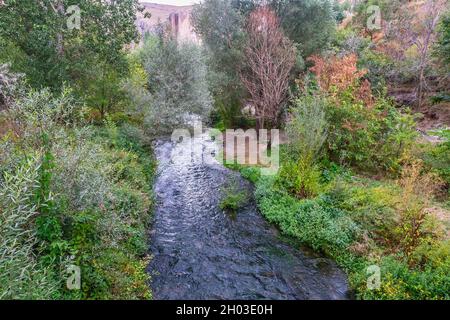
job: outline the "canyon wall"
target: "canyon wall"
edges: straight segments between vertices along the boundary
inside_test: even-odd
[[[136,22],[138,29],[142,35],[148,32],[154,32],[157,25],[161,23],[170,26],[170,31],[173,37],[179,41],[188,41],[199,42],[199,40],[192,28],[192,25],[190,20],[190,16],[193,6],[175,6],[151,3],[141,3],[145,8],[144,12],[138,14],[138,18]],[[145,13],[150,13],[151,17],[149,18],[144,17]]]

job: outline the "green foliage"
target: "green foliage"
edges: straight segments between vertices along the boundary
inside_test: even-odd
[[[73,212],[66,217],[65,228],[73,250],[76,252],[75,259],[76,264],[81,266],[83,281],[82,298],[106,299],[117,298],[143,298],[148,296],[147,278],[139,280],[134,277],[140,277],[143,270],[138,272],[135,267],[145,253],[146,231],[149,217],[148,212],[151,201],[148,196],[149,190],[144,165],[146,161],[144,154],[140,155],[121,149],[116,141],[123,139],[120,132],[116,135],[109,133],[99,132],[100,136],[87,137],[85,144],[72,150],[77,154],[69,154],[60,160],[57,170],[58,176],[65,175],[64,180],[56,179],[54,188],[62,194],[62,200],[69,203],[68,211]],[[132,285],[139,285],[139,290],[128,292]],[[78,136],[74,143],[84,136]],[[63,194],[61,188],[66,190]],[[73,171],[71,175],[66,174]],[[140,159],[144,160],[141,164]]]
[[[177,44],[175,40],[148,38],[141,52],[141,58],[148,77],[148,86],[152,101],[144,111],[144,123],[149,133],[160,134],[170,132],[175,128],[186,123],[186,117],[191,114],[206,118],[209,114],[212,103],[206,80],[206,67],[201,47],[192,43]]]
[[[50,265],[64,259],[69,253],[69,247],[67,242],[63,238],[63,232],[61,222],[62,217],[57,210],[51,189],[52,185],[52,180],[54,165],[54,157],[52,153],[48,135],[44,132],[42,136],[43,153],[42,158],[41,165],[39,169],[39,187],[35,195],[35,202],[38,206],[37,208],[39,215],[36,219],[36,224],[37,236],[42,244],[42,248],[39,253],[42,257],[41,259],[45,264]]]
[[[360,35],[354,30],[350,28],[342,28],[337,31],[335,36],[331,44],[331,48],[334,53],[341,55],[346,55],[354,53],[357,54],[367,46],[369,42],[367,39]]]
[[[129,62],[131,66],[130,82],[136,84],[139,71],[125,56],[124,47],[137,39],[138,34],[134,23],[139,5],[137,0],[110,2],[79,1],[75,4],[81,8],[81,29],[66,30],[66,8],[74,3],[70,0],[30,2],[2,1],[0,8],[0,116],[0,212],[0,299],[114,299],[151,298],[146,270],[147,230],[152,202],[150,184],[154,174],[154,160],[149,157],[148,143],[139,129],[132,127],[116,127],[115,123],[123,122],[127,117],[124,111],[126,97],[122,88]],[[71,263],[81,267],[82,291],[70,291],[65,288],[68,267]],[[108,117],[108,124],[104,130],[87,125],[86,119],[92,120]]]
[[[296,158],[298,157],[304,160],[308,159],[315,160],[319,154],[326,139],[327,135],[327,129],[328,125],[326,117],[326,110],[329,103],[326,99],[319,96],[308,96],[310,95],[298,98],[294,101],[294,106],[291,110],[290,115],[290,119],[286,125],[286,134],[288,138],[288,143],[289,151],[292,157]]]
[[[358,69],[365,69],[367,72],[364,78],[370,81],[372,91],[376,94],[376,96],[382,97],[386,95],[386,90],[387,80],[392,79],[395,75],[393,70],[397,70],[394,67],[394,61],[386,54],[377,49],[369,37],[365,37],[361,35],[353,28],[344,28],[338,30],[335,38],[332,44],[333,50],[337,55],[342,56],[352,54],[356,54],[358,58],[358,62],[357,63]]]
[[[318,195],[322,188],[320,181],[321,179],[321,173],[316,165],[312,164],[311,160],[307,158],[301,158],[296,161],[286,161],[281,167],[277,182],[278,183],[292,194],[297,196],[300,198],[310,198]]]
[[[56,97],[47,89],[36,91],[32,90],[19,99],[8,111],[9,117],[21,125],[25,127],[30,131],[34,128],[39,130],[40,134],[45,133],[50,134],[58,125],[62,125],[70,127],[82,123],[83,106],[74,99],[73,92],[70,88],[64,87],[60,95]]]
[[[322,181],[326,184],[333,182],[336,179],[348,180],[351,179],[353,173],[350,169],[339,165],[333,162],[326,158],[325,158],[320,162],[320,166],[322,169]]]
[[[12,70],[25,74],[28,84],[35,89],[49,88],[51,92],[57,93],[65,86],[70,85],[78,99],[86,100],[90,108],[99,110],[101,119],[108,112],[123,108],[125,101],[124,93],[121,89],[121,79],[127,75],[128,70],[123,48],[139,38],[134,22],[140,6],[137,0],[128,0],[116,2],[107,2],[84,0],[75,3],[81,9],[81,29],[68,29],[66,11],[74,2],[70,0],[61,0],[56,3],[52,0],[24,2],[9,0],[0,5],[0,62],[11,62]]]
[[[116,111],[124,110],[124,104],[127,102],[125,98],[125,92],[123,89],[121,73],[111,65],[96,58],[85,62],[90,67],[86,70],[78,70],[84,75],[75,83],[76,93],[82,98],[91,109],[98,110],[101,119],[104,119],[106,114]],[[86,65],[81,67],[85,69]]]
[[[248,124],[242,113],[241,101],[238,95],[233,96],[230,94],[222,93],[216,95],[214,99],[215,107],[213,111],[214,112],[211,117],[213,121],[219,122],[217,126],[221,129],[238,128],[245,128]],[[216,119],[213,117],[216,116]]]
[[[422,157],[425,161],[425,162],[431,169],[436,171],[446,184],[448,190],[450,183],[450,129],[446,129],[434,132],[445,140],[436,146],[425,152]]]
[[[369,107],[360,102],[353,100],[352,92],[344,92],[338,105],[331,105],[327,110],[327,119],[330,125],[327,143],[329,153],[332,159],[338,162],[357,166],[366,170],[375,170],[380,168],[392,172],[398,172],[400,159],[404,152],[411,147],[417,134],[414,129],[415,123],[413,116],[407,113],[400,113],[389,100],[382,98],[377,99],[373,107]]]
[[[236,214],[238,210],[246,204],[248,200],[248,196],[246,191],[241,189],[236,181],[232,181],[222,188],[222,198],[218,206],[223,210],[227,211],[233,214]]]
[[[397,186],[366,180],[336,181],[335,186],[316,198],[307,200],[298,200],[277,185],[275,177],[262,177],[256,181],[255,198],[262,213],[269,221],[278,225],[283,233],[298,239],[315,249],[323,252],[332,257],[348,272],[350,284],[356,291],[356,296],[361,299],[448,299],[449,277],[448,269],[450,261],[448,241],[433,240],[429,238],[416,248],[409,259],[414,261],[413,265],[401,254],[390,254],[395,249],[396,231],[398,223],[396,208],[401,193]],[[367,289],[367,267],[374,264],[381,268],[381,288],[374,290]]]
[[[242,14],[232,5],[231,1],[211,0],[207,0],[195,6],[192,12],[192,21],[195,32],[199,34],[213,56],[213,63],[216,70],[224,73],[230,80],[238,80],[236,61],[242,54],[244,36],[243,29],[244,20]],[[224,81],[226,85],[230,81]]]
[[[445,92],[441,93],[439,93],[435,95],[430,98],[432,104],[438,104],[443,102],[450,103],[450,94]]]
[[[391,242],[392,244],[395,240],[394,228],[399,224],[396,217],[395,202],[396,200],[394,195],[399,191],[392,186],[368,181],[359,181],[354,179],[346,182],[341,180],[337,180],[334,185],[326,194],[327,199],[332,206],[349,213],[353,221],[359,225],[365,234],[365,240],[360,239],[363,243],[363,247],[368,246],[364,252],[374,254],[379,251],[374,243],[381,245]]]
[[[342,1],[335,0],[333,4],[333,8],[335,15],[336,22],[339,24],[345,19],[345,11],[348,11],[350,8],[350,3],[347,1],[342,2]]]
[[[374,92],[379,97],[385,96],[386,92],[387,79],[391,78],[393,67],[393,61],[386,55],[382,53],[367,48],[360,52],[359,57],[358,66],[362,69],[366,69],[369,71],[365,77],[371,83],[371,87]]]
[[[276,181],[292,194],[302,198],[310,198],[316,196],[322,188],[320,183],[321,177],[321,173],[316,164],[316,162],[327,136],[327,129],[328,125],[325,112],[326,108],[327,100],[321,97],[308,95],[298,98],[294,101],[294,106],[291,110],[290,119],[286,125],[286,134],[288,138],[287,151],[287,158],[282,164],[280,172]]]
[[[245,94],[239,75],[241,64],[236,62],[242,60],[246,35],[244,30],[245,20],[249,13],[259,5],[262,1],[244,0],[232,0],[228,1],[216,0],[207,0],[195,6],[192,13],[192,21],[194,29],[208,49],[210,59],[208,60],[210,89],[214,98],[216,109],[225,127],[237,127],[242,126],[242,115],[240,111]],[[285,33],[297,46],[299,53],[293,74],[304,69],[304,60],[311,54],[320,52],[327,47],[334,34],[336,22],[336,3],[332,1],[310,0],[306,1],[284,0],[274,0],[268,2],[276,11]]]
[[[39,182],[40,156],[36,153],[31,153],[21,163],[17,163],[13,172],[3,171],[0,177],[0,206],[1,210],[0,221],[0,299],[46,299],[55,298],[61,283],[55,276],[55,270],[50,266],[43,265],[36,256],[35,248],[40,245],[35,224],[35,220],[38,215],[37,206],[34,200],[40,186]]]
[[[17,1],[5,0],[0,5],[0,299],[150,299],[147,234],[153,202],[151,184],[155,171],[155,161],[149,155],[150,142],[142,130],[126,122],[146,125],[146,133],[161,134],[185,122],[187,114],[209,115],[214,100],[213,120],[220,129],[253,125],[243,116],[242,103],[247,99],[239,75],[246,35],[244,29],[246,16],[263,1],[245,0],[207,0],[195,6],[191,16],[195,31],[201,36],[204,48],[191,44],[183,44],[164,37],[147,37],[142,47],[126,57],[124,49],[138,38],[134,20],[140,8],[137,0],[112,1],[68,0]],[[259,167],[230,165],[256,185],[255,199],[263,215],[284,233],[333,258],[348,272],[350,283],[359,299],[450,299],[450,248],[446,226],[426,210],[438,204],[431,202],[436,184],[432,177],[437,173],[449,189],[450,181],[450,131],[446,129],[436,132],[445,140],[421,152],[426,167],[412,166],[397,184],[358,177],[349,169],[397,174],[408,170],[401,161],[414,143],[415,135],[413,115],[396,108],[385,96],[387,80],[405,82],[417,78],[416,48],[401,52],[405,59],[396,63],[358,32],[375,36],[366,26],[368,5],[380,5],[384,20],[395,24],[413,21],[400,1],[374,0],[360,1],[350,26],[336,31],[336,23],[343,20],[343,8],[336,0],[274,0],[265,2],[275,9],[285,32],[299,49],[293,74],[304,71],[307,56],[331,49],[338,56],[353,54],[359,57],[356,70],[328,75],[328,80],[317,74],[317,88],[330,79],[339,85],[319,94],[309,85],[295,101],[286,129],[289,144],[281,150],[281,169],[276,176],[261,176]],[[249,194],[232,182],[223,188],[219,207],[234,214],[248,202]],[[442,18],[434,51],[442,70],[430,70],[438,74],[446,72],[448,63],[449,16],[447,12]],[[81,267],[82,289],[78,291],[66,290],[67,267],[73,264]],[[65,9],[74,3],[81,8],[81,30],[67,30]],[[381,267],[381,288],[368,290],[366,267],[374,264]],[[402,42],[388,27],[384,26],[384,39]],[[432,98],[432,103],[445,102],[447,97],[444,91]],[[345,90],[337,89],[347,74],[351,78]],[[369,71],[356,79],[359,67]],[[103,127],[87,125],[92,121]]]
[[[245,36],[244,30],[244,16],[233,5],[231,1],[213,0],[208,0],[194,6],[191,16],[194,30],[201,38],[207,48],[208,56],[207,62],[208,68],[208,80],[209,88],[214,99],[214,107],[219,117],[218,121],[222,121],[224,126],[228,128],[238,127],[242,118],[241,109],[241,101],[244,96],[244,92],[239,75],[239,65],[238,61],[242,61]]]
[[[403,300],[408,299],[419,300],[440,299],[449,300],[450,278],[448,271],[450,264],[450,257],[447,251],[445,260],[437,266],[428,265],[420,270],[411,270],[406,263],[398,260],[397,257],[391,256],[383,258],[380,264],[382,282],[380,288],[375,290],[368,290],[363,287],[367,284],[360,279],[362,293],[360,297],[364,299],[376,299]],[[447,250],[449,249],[447,243]]]
[[[24,72],[25,71],[37,67],[32,65],[27,56],[24,52],[11,41],[4,39],[0,36],[0,64],[9,64],[14,63],[11,70],[16,73]]]
[[[152,297],[148,285],[149,277],[146,272],[147,232],[152,202],[150,185],[154,172],[154,162],[148,155],[148,149],[141,131],[130,126],[118,127],[112,122],[108,122],[105,129],[79,125],[80,107],[74,106],[69,94],[64,92],[60,97],[53,97],[47,89],[40,92],[32,92],[16,102],[8,112],[8,118],[20,127],[20,138],[10,135],[3,136],[0,162],[1,178],[0,207],[2,211],[0,238],[3,250],[0,260],[1,277],[0,294],[1,298],[15,298],[114,299],[144,299]],[[81,267],[82,291],[65,290],[66,268],[70,263]]]
[[[261,177],[260,170],[261,169],[253,167],[247,166],[240,168],[240,172],[243,177],[247,179],[253,183],[256,183],[259,179]]]
[[[430,215],[410,221],[407,217],[418,209],[422,210],[431,196],[426,190],[432,186],[427,175],[422,174],[419,167],[411,167],[397,184],[355,177],[347,170],[325,160],[321,162],[324,169],[322,175],[328,185],[321,189],[317,197],[310,199],[299,199],[293,196],[286,182],[293,183],[292,175],[284,178],[283,168],[289,167],[290,155],[289,148],[282,148],[282,170],[275,176],[259,176],[257,167],[239,167],[241,174],[255,183],[255,199],[262,214],[271,222],[276,224],[284,234],[295,238],[316,250],[321,251],[334,259],[347,271],[351,287],[355,289],[356,296],[361,299],[448,299],[448,288],[450,255],[448,249],[448,241],[443,238],[441,227]],[[381,268],[381,289],[371,290],[367,287],[367,267],[375,264]],[[402,247],[410,235],[409,222],[420,224],[417,244],[409,251]]]
[[[280,18],[281,24],[287,36],[298,45],[298,48],[304,58],[316,53],[318,53],[327,48],[335,33],[337,20],[341,19],[340,10],[337,1],[323,0],[308,0],[304,1],[290,0],[272,0],[268,1],[256,0],[231,0],[233,7],[240,11],[243,15],[247,16],[256,6],[267,3],[275,9],[278,17]]]
[[[127,109],[129,117],[129,120],[136,124],[142,125],[142,119],[145,111],[152,102],[152,97],[148,91],[148,77],[141,60],[139,51],[134,51],[128,55],[128,62],[130,66],[130,73],[128,78],[122,81],[122,88],[127,99],[128,103]]]
[[[336,9],[334,1],[310,0],[303,1],[291,0],[272,0],[271,5],[275,7],[276,11],[282,22],[282,26],[286,33],[286,35],[298,45],[298,50],[301,52],[304,59],[315,53],[319,53],[328,48],[329,44],[335,33],[337,16],[335,10]]]
[[[59,7],[54,9],[52,1],[30,2],[13,1],[7,0],[0,8],[0,37],[11,43],[23,53],[26,53],[27,58],[30,63],[23,64],[21,59],[12,62],[14,66],[18,62],[18,68],[24,67],[18,71],[26,73],[33,87],[37,88],[50,87],[57,89],[61,87],[64,81],[76,82],[83,75],[78,73],[80,66],[84,66],[83,72],[88,69],[87,60],[93,55],[99,56],[100,60],[119,68],[124,64],[122,50],[124,46],[137,39],[138,35],[134,23],[139,4],[134,0],[129,0],[111,3],[105,2],[94,2],[86,0],[76,2],[82,13],[82,26],[80,30],[75,29],[71,30],[67,29],[65,11],[74,1],[64,0],[59,1],[62,11]],[[12,55],[11,59],[20,58],[20,55]]]
[[[442,61],[444,66],[447,66],[447,70],[450,63],[450,9],[441,18],[439,34],[438,35],[438,40],[437,44],[435,48],[435,53]]]
[[[255,196],[259,207],[263,215],[270,221],[279,225],[282,231],[289,235],[299,239],[306,244],[317,250],[332,254],[336,251],[348,248],[355,236],[356,230],[356,226],[346,215],[344,211],[331,207],[321,198],[300,201],[291,196],[282,189],[278,189],[272,178],[261,178],[256,185]]]

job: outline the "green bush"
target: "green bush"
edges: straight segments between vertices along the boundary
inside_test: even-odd
[[[360,52],[359,57],[358,66],[362,69],[367,69],[369,73],[364,77],[370,81],[373,92],[379,97],[383,97],[386,93],[386,81],[389,77],[392,72],[394,65],[393,61],[387,55],[382,53],[378,51],[373,50],[369,47],[367,47]]]
[[[371,238],[387,241],[392,240],[393,236],[393,230],[397,222],[395,218],[395,210],[393,207],[396,201],[395,196],[399,191],[392,186],[373,183],[366,181],[356,181],[344,182],[339,180],[334,183],[334,187],[329,190],[325,195],[332,206],[348,212],[353,221],[359,225]]]
[[[290,119],[286,125],[286,134],[288,138],[288,147],[290,155],[295,158],[309,159],[313,162],[317,158],[327,137],[327,133],[328,125],[326,117],[326,111],[329,103],[325,98],[318,96],[306,95],[295,100],[294,105],[290,111]]]
[[[318,96],[307,95],[296,99],[290,113],[290,119],[286,125],[286,134],[288,138],[286,153],[283,152],[283,160],[278,178],[278,183],[291,193],[301,198],[310,198],[316,196],[321,189],[321,174],[316,163],[321,151],[327,136],[327,129],[328,125],[325,112],[326,106],[329,102],[325,98]]]
[[[230,181],[226,186],[222,188],[222,198],[218,206],[223,210],[227,211],[233,214],[236,214],[238,210],[246,204],[248,200],[248,196],[246,191],[240,189],[238,183],[235,181]]]
[[[74,247],[82,256],[75,255],[82,267],[84,283],[82,297],[107,299],[116,298],[130,299],[151,297],[148,286],[148,277],[143,269],[136,269],[142,267],[141,262],[146,253],[146,233],[150,218],[149,211],[152,201],[149,195],[150,191],[149,187],[150,181],[145,179],[150,175],[144,166],[146,162],[144,153],[140,154],[125,150],[117,146],[122,142],[121,131],[118,130],[117,136],[110,133],[85,137],[86,141],[84,146],[78,136],[76,147],[77,160],[71,160],[75,154],[66,151],[59,153],[67,156],[59,163],[70,165],[63,170],[65,179],[61,188],[71,186],[65,193],[65,197],[70,198],[70,210],[74,215],[78,212],[92,212],[92,220],[83,219],[89,223],[84,228],[91,228],[96,234],[95,241],[92,241],[92,234],[84,233],[74,235],[83,241],[88,241],[88,246],[83,249]],[[92,266],[89,261],[96,261]],[[59,187],[59,182],[54,183]],[[85,235],[88,239],[83,240]]]
[[[214,96],[214,108],[212,113],[210,117],[213,122],[216,122],[216,126],[220,130],[224,130],[232,128],[244,128],[249,125],[249,121],[246,120],[242,112],[242,104],[240,96],[232,96],[229,94],[224,97],[225,93],[221,93],[221,95]]]
[[[47,88],[39,91],[30,91],[22,97],[7,111],[11,120],[26,128],[25,133],[29,133],[33,134],[37,132],[40,133],[44,132],[49,135],[56,131],[58,126],[63,126],[72,127],[82,123],[83,105],[75,100],[72,89],[65,87],[62,90],[60,95],[55,97]]]
[[[306,244],[313,248],[327,253],[331,253],[339,249],[345,249],[351,244],[355,236],[357,229],[355,224],[346,215],[344,211],[328,206],[326,202],[320,198],[300,201],[291,196],[281,189],[277,188],[273,178],[265,178],[260,179],[256,185],[255,196],[259,207],[263,215],[270,221],[279,225],[282,231],[289,235],[299,239]]]
[[[437,43],[434,49],[436,55],[442,60],[442,64],[445,66],[444,70],[448,70],[448,67],[450,63],[450,11],[449,9],[443,14],[441,19],[439,28],[440,30]]]
[[[151,216],[150,211],[152,200],[150,186],[154,168],[154,162],[139,130],[131,127],[116,127],[112,121],[103,128],[80,126],[78,121],[81,108],[71,105],[71,99],[68,93],[56,98],[45,90],[41,92],[34,92],[19,100],[8,113],[8,119],[15,121],[21,129],[20,136],[6,135],[1,140],[0,164],[1,176],[0,206],[2,210],[0,232],[0,239],[3,249],[0,259],[0,298],[18,298],[111,299],[115,298],[132,299],[151,298],[151,293],[148,284],[149,277],[145,270],[147,262],[147,230]],[[70,263],[81,267],[82,291],[65,290],[66,268]]]
[[[342,164],[353,165],[365,171],[371,171],[383,170],[392,173],[398,173],[400,166],[400,160],[406,150],[410,149],[417,135],[414,128],[415,124],[413,116],[407,113],[400,113],[389,100],[382,98],[377,99],[374,105],[370,107],[354,100],[353,94],[350,90],[341,94],[340,105],[330,105],[327,109],[327,120],[330,125],[327,143],[328,152],[332,160]]]
[[[37,206],[35,202],[35,195],[40,187],[39,177],[40,163],[40,158],[37,153],[27,155],[27,159],[17,164],[17,168],[12,172],[3,171],[0,180],[0,206],[2,213],[0,217],[0,299],[44,299],[57,298],[61,283],[59,271],[51,266],[42,263],[36,253],[36,248],[42,248],[36,228]],[[68,261],[62,261],[63,265]]]
[[[329,207],[320,201],[306,200],[298,208],[295,216],[298,227],[295,234],[299,239],[308,244],[313,248],[326,252],[332,252],[335,250],[346,249],[352,242],[355,236],[356,231],[356,227],[350,218],[346,216],[346,213],[333,207]]]
[[[252,183],[256,183],[260,178],[261,177],[260,170],[259,168],[249,166],[245,166],[240,169],[240,171],[241,175],[245,178],[252,182]]]
[[[427,265],[421,269],[411,269],[407,264],[397,257],[391,256],[384,257],[380,262],[381,280],[381,285],[379,289],[369,290],[365,287],[366,284],[361,273],[360,286],[359,290],[361,293],[360,298],[367,299],[379,299],[400,300],[411,299],[415,300],[438,299],[449,300],[450,284],[450,276],[448,271],[450,266],[450,258],[448,254],[445,263],[438,266]]]
[[[277,181],[281,186],[292,194],[300,198],[309,198],[317,196],[322,189],[321,180],[321,173],[316,165],[312,165],[308,159],[301,158],[297,161],[288,161],[283,163],[280,169]]]
[[[445,129],[434,133],[442,137],[444,141],[440,143],[435,147],[430,148],[429,150],[424,153],[423,158],[425,162],[431,169],[436,171],[446,184],[448,190],[450,186],[450,129]]]

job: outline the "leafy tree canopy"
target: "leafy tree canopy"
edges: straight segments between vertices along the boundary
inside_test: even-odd
[[[18,53],[9,59],[25,56],[29,62],[28,66],[22,63],[22,71],[26,72],[31,84],[35,87],[46,87],[59,88],[63,82],[77,80],[86,67],[86,61],[94,56],[98,59],[113,65],[118,69],[124,69],[125,63],[122,51],[124,47],[137,39],[138,34],[134,24],[137,10],[141,9],[137,0],[127,0],[110,2],[93,0],[52,0],[32,1],[6,0],[0,7],[0,49],[12,51],[11,46]],[[80,29],[74,29],[70,30],[67,26],[67,20],[72,13],[66,11],[71,5],[77,5],[81,10]],[[11,61],[14,69],[15,61]]]

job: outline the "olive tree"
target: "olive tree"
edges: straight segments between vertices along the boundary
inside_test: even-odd
[[[148,76],[148,91],[150,103],[144,109],[144,122],[148,131],[153,134],[162,134],[167,133],[179,126],[185,125],[189,116],[194,115],[204,118],[208,116],[212,105],[212,100],[208,88],[206,77],[207,72],[203,52],[198,45],[191,43],[178,43],[172,39],[152,38],[146,41],[141,53],[143,64]]]

